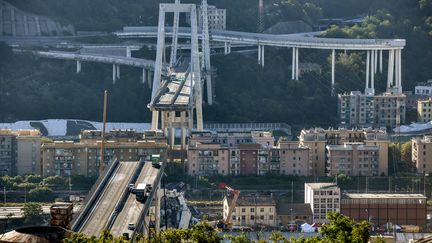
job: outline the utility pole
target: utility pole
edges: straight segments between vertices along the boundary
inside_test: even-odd
[[[101,142],[101,152],[99,168],[99,175],[101,175],[105,168],[105,162],[104,158],[105,150],[105,137],[106,123],[107,105],[107,100],[108,92],[109,91],[105,90],[104,94],[104,98],[103,117],[103,127],[101,137],[102,141]]]

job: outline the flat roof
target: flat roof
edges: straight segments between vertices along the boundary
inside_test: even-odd
[[[334,183],[305,183],[305,185],[313,189],[323,189],[332,187],[336,187],[338,186]]]
[[[369,193],[346,193],[348,194],[344,194],[344,198],[359,199],[387,199],[385,198],[392,199],[411,199],[415,198],[422,199],[426,199],[426,196],[425,196],[421,194],[395,194]]]

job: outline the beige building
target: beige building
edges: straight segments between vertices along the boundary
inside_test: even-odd
[[[240,195],[236,203],[236,206],[233,211],[230,221],[233,227],[253,227],[260,226],[273,227],[277,226],[276,201],[270,196],[244,195]],[[229,213],[229,206],[232,200],[232,196],[226,196],[223,201],[223,219],[225,220]]]
[[[416,138],[412,139],[412,160],[415,164],[417,169],[417,172],[422,174],[427,173],[432,173],[432,136],[426,136],[422,138]]]
[[[214,175],[218,174],[223,175],[229,175],[229,150],[216,143],[201,143],[197,142],[189,146],[187,155],[189,163],[188,164],[188,170],[190,175]]]
[[[326,175],[326,145],[342,145],[346,143],[362,143],[368,146],[379,146],[379,175],[388,175],[388,145],[390,142],[387,132],[381,129],[373,129],[369,128],[359,129],[347,129],[343,128],[335,129],[328,129],[316,128],[314,129],[306,129],[302,130],[299,139],[301,145],[309,148],[309,155],[311,163],[311,175],[318,176],[322,176]]]
[[[42,146],[42,166],[43,170],[42,174],[44,177],[53,175],[68,176],[74,174],[89,176],[97,176],[99,172],[100,162],[100,154],[101,146],[100,131],[82,131],[80,142],[68,141],[57,141],[50,143],[44,143]],[[166,159],[166,155],[167,147],[166,140],[162,134],[155,132],[138,133],[129,130],[125,131],[119,130],[108,133],[105,144],[105,155],[104,161],[107,162],[115,156],[121,161],[136,161],[140,159],[148,159],[151,154],[160,154],[162,159]]]
[[[417,103],[417,121],[422,123],[426,123],[432,121],[432,98],[430,98],[426,100],[419,100]]]
[[[328,212],[340,212],[340,188],[336,184],[332,183],[305,183],[305,196],[304,203],[310,204],[313,215],[313,223],[328,223],[327,216]]]
[[[42,170],[41,161],[41,138],[42,140],[41,133],[37,130],[21,130],[16,132],[17,136],[17,175],[30,174],[41,174]]]
[[[406,96],[403,94],[399,94],[391,92],[386,92],[379,95],[363,94],[359,91],[354,91],[348,94],[338,94],[338,114],[342,125],[357,126],[365,126],[384,127],[382,126],[393,128],[405,122],[406,104]]]
[[[334,176],[340,174],[344,174],[350,176],[378,176],[380,171],[379,166],[379,146],[373,145],[365,145],[362,143],[346,143],[343,145],[328,145],[327,148],[328,153],[327,160],[327,166],[329,176]]]
[[[309,176],[313,174],[312,171],[312,163],[310,157],[309,148],[301,145],[298,142],[284,141],[279,142],[277,150],[279,154],[279,163],[280,167],[279,170],[281,175],[286,175]]]
[[[28,173],[34,173],[39,174],[41,173],[40,158],[40,153],[41,135],[39,130],[18,130],[0,129],[0,175],[22,175]]]

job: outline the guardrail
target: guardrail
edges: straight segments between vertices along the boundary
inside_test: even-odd
[[[78,217],[73,220],[72,227],[72,231],[79,231],[83,223],[87,217],[89,213],[98,199],[101,193],[105,187],[109,179],[112,175],[118,166],[119,162],[117,158],[113,157],[111,161],[109,162],[109,166],[104,170],[92,187],[89,192],[85,200],[84,201],[84,205],[79,213]]]
[[[110,229],[111,229],[118,215],[122,210],[129,195],[130,195],[130,191],[129,186],[127,186],[124,190],[120,199],[117,203],[115,207],[115,209],[111,215],[107,223],[105,228]],[[132,184],[135,184],[143,168],[145,163],[143,159],[141,159],[138,166],[133,175],[130,179],[128,183],[128,185]]]
[[[163,175],[166,164],[166,162],[163,162],[158,175],[157,176],[152,186],[152,189],[144,205],[144,207],[137,221],[136,227],[133,232],[131,236],[132,241],[134,240],[139,231],[142,231],[144,226],[144,221],[147,214],[149,210],[152,199],[153,201],[154,195],[158,189],[157,185],[159,184]]]

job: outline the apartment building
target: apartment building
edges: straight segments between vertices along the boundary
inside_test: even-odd
[[[326,218],[328,212],[340,212],[340,188],[336,184],[332,183],[305,183],[305,196],[304,203],[310,204],[311,209],[313,214],[313,223],[328,223],[327,216]]]
[[[432,98],[428,98],[430,99],[423,100],[419,100],[417,103],[417,121],[423,123],[431,122],[432,120]]]
[[[276,202],[271,196],[261,195],[240,195],[236,202],[236,206],[233,210],[230,221],[233,227],[251,227],[260,226],[273,227],[277,226]],[[223,201],[223,218],[225,221],[229,213],[231,203],[234,197],[230,196],[226,196]]]
[[[418,173],[426,174],[427,173],[432,173],[432,136],[425,136],[422,138],[416,138],[412,139],[412,161],[415,163],[417,170]]]
[[[342,145],[327,145],[328,156],[327,163],[328,176],[335,176],[339,174],[344,174],[350,176],[379,176],[379,146],[373,145],[365,145],[362,143],[346,143]]]
[[[428,80],[426,83],[422,83],[419,85],[415,86],[415,94],[417,95],[432,96],[432,80]]]
[[[3,175],[16,175],[17,167],[17,146],[16,135],[13,131],[9,130],[2,129],[1,131],[0,129],[0,174]]]
[[[214,175],[218,174],[223,175],[229,175],[229,149],[220,145],[216,143],[196,143],[188,147],[187,158],[190,163],[188,163],[188,168],[189,174],[194,175]]]
[[[67,176],[75,174],[87,176],[98,176],[101,159],[101,142],[100,131],[82,131],[81,138],[79,142],[69,141],[57,141],[50,143],[44,143],[42,146],[42,166],[43,170],[42,174],[44,177],[56,175]],[[116,130],[106,134],[104,159],[105,164],[115,156],[121,161],[136,161],[142,159],[148,159],[151,154],[160,154],[162,159],[166,159],[166,155],[167,147],[166,140],[161,132],[156,132],[136,133],[130,130]]]
[[[232,133],[222,132],[218,133],[212,132],[193,132],[188,146],[188,173],[191,175],[211,175],[215,174],[228,175],[255,175],[278,174],[288,175],[307,176],[311,175],[311,165],[309,148],[298,143],[282,140],[275,145],[275,141],[273,135],[269,132],[254,132]]]
[[[41,170],[40,161],[40,156],[41,134],[38,130],[18,130],[0,129],[0,175],[22,175],[28,173],[33,173],[40,174]]]
[[[309,148],[305,146],[300,145],[299,142],[285,141],[280,141],[277,148],[273,151],[277,151],[279,154],[278,159],[279,157],[279,170],[281,175],[286,175],[309,176],[313,174],[312,171],[312,164],[310,156]]]
[[[381,226],[387,223],[391,223],[399,225],[415,225],[423,228],[426,227],[427,219],[427,200],[426,196],[419,194],[378,194],[366,193],[362,194],[356,193],[347,193],[342,196],[340,206],[340,212],[358,222],[364,220],[369,222],[375,226]]]
[[[207,13],[208,15],[208,26],[210,31],[213,30],[225,30],[226,28],[226,9],[219,9],[215,7],[217,6],[212,5],[208,5]],[[198,26],[201,30],[202,26],[202,18],[199,16],[202,16],[202,6],[201,6],[197,8],[198,22]],[[186,23],[190,25],[190,14],[186,13]]]
[[[301,147],[302,146],[309,148],[310,167],[311,169],[310,175],[319,176],[325,176],[328,171],[326,164],[327,161],[326,156],[328,156],[328,145],[343,145],[346,143],[361,143],[367,146],[375,146],[379,148],[378,157],[379,175],[388,175],[388,145],[390,142],[387,132],[381,129],[373,129],[369,128],[357,129],[347,129],[343,128],[335,129],[330,128],[326,130],[321,128],[316,128],[314,129],[306,129],[302,130],[299,138]]]
[[[387,92],[379,95],[363,94],[359,91],[354,91],[349,94],[338,94],[338,116],[342,125],[357,126],[363,126],[386,127],[393,128],[405,122],[406,112],[406,96],[402,94]]]
[[[32,174],[36,174],[40,175],[42,171],[41,160],[41,143],[42,139],[41,134],[39,130],[16,130],[17,138],[16,136],[17,144],[17,175]]]

